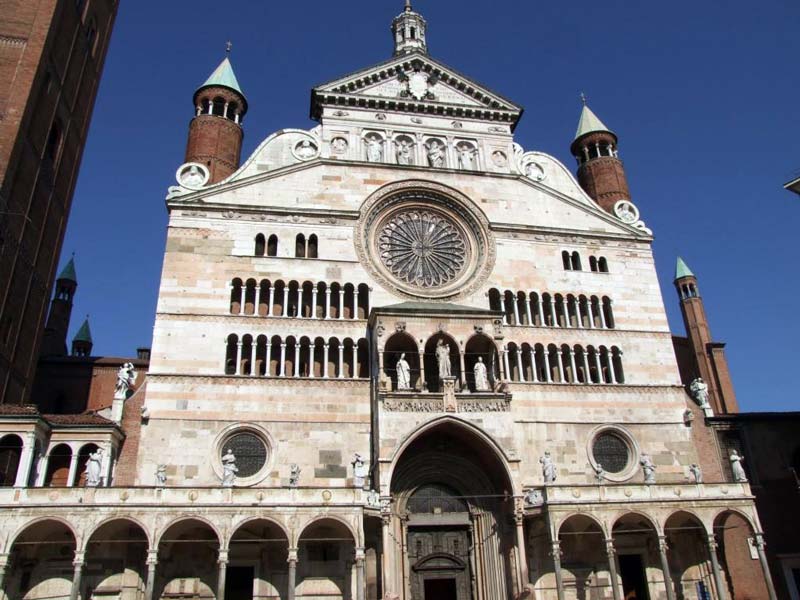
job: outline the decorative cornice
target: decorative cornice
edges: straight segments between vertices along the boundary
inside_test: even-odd
[[[316,382],[327,387],[332,385],[339,387],[365,387],[370,385],[370,379],[361,379],[302,377],[243,376],[217,375],[175,374],[149,372],[148,377],[151,385],[161,383],[179,383],[189,381],[208,384],[212,383],[217,384],[256,387],[273,384],[282,386],[286,385],[296,387],[313,387]]]

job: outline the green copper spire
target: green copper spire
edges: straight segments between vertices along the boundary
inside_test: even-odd
[[[589,133],[599,131],[612,133],[606,126],[593,112],[586,104],[584,98],[584,102],[575,138],[577,139]]]
[[[212,86],[219,86],[231,89],[244,96],[233,70],[232,66],[227,56],[199,89]]]
[[[73,282],[77,283],[77,279],[75,267],[74,262],[74,257],[70,258],[70,259],[57,278],[57,279],[61,280],[61,279],[73,281]]]
[[[92,343],[92,338],[89,324],[88,315],[73,339],[73,344],[75,341]]]
[[[677,261],[675,275],[675,281],[682,278],[687,277],[695,277],[693,273],[685,262],[681,257],[677,257]]]

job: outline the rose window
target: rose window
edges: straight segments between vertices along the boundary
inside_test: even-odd
[[[393,275],[405,283],[424,288],[440,287],[456,279],[464,269],[467,252],[467,245],[463,234],[454,222],[440,214],[423,210],[413,210],[400,213],[384,223],[377,240],[379,255],[382,262]]]

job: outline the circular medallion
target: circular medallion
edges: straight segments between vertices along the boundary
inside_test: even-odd
[[[625,200],[620,200],[614,204],[614,212],[620,220],[627,224],[633,224],[639,220],[639,212],[637,207],[632,202]]]
[[[493,267],[495,254],[494,240],[485,217],[466,197],[447,187],[429,182],[409,181],[386,186],[371,196],[364,204],[359,222],[359,234],[355,236],[356,249],[362,261],[380,282],[404,295],[429,299],[449,299],[470,294],[483,283]]]
[[[302,139],[295,144],[292,150],[294,157],[301,161],[307,161],[317,157],[319,154],[319,149],[316,143],[309,139]]]
[[[190,190],[197,190],[206,186],[210,178],[210,173],[207,167],[199,163],[186,163],[180,166],[176,173],[176,178],[179,185]]]

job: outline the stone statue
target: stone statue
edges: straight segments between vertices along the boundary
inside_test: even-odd
[[[543,477],[545,484],[555,483],[557,476],[556,468],[549,451],[545,451],[544,456],[540,457],[539,461],[542,466]]]
[[[479,357],[474,366],[474,371],[475,391],[489,391],[489,385],[486,366],[483,361],[483,357]]]
[[[296,147],[295,152],[302,160],[307,160],[314,157],[317,152],[316,146],[312,144],[310,140],[305,139],[300,142]]]
[[[694,400],[701,409],[710,409],[709,400],[708,386],[703,379],[698,377],[691,382],[690,387],[690,391]]]
[[[381,508],[380,494],[375,490],[370,490],[367,495],[366,502],[367,506],[374,508]]]
[[[525,507],[533,507],[540,506],[543,502],[543,497],[541,491],[535,489],[531,489],[525,492],[523,500]]]
[[[640,464],[642,468],[644,476],[644,483],[650,485],[655,484],[656,482],[655,475],[656,467],[647,453],[643,453],[640,460]]]
[[[606,475],[603,465],[598,462],[594,468],[596,481],[600,484],[606,479]]]
[[[739,455],[736,450],[731,450],[731,453],[729,457],[734,481],[742,483],[747,482],[747,477],[742,465],[744,457]]]
[[[290,466],[289,487],[298,487],[301,470],[297,464],[293,463]]]
[[[458,153],[459,169],[472,170],[475,153],[476,152],[472,147],[467,144],[463,144],[458,147]]]
[[[167,480],[166,468],[167,468],[165,464],[160,464],[157,466],[156,475],[155,473],[156,485],[158,487],[165,487]]]
[[[94,452],[89,454],[85,469],[86,485],[88,487],[98,487],[101,483],[101,468],[103,456],[103,449],[98,449]]]
[[[367,158],[369,162],[382,162],[383,158],[383,140],[376,135],[365,138]]]
[[[191,165],[188,170],[182,174],[182,184],[191,187],[198,187],[202,185],[205,179],[204,175],[200,170],[197,165]]]
[[[442,379],[451,377],[451,367],[450,350],[449,345],[445,345],[443,340],[439,339],[436,347],[435,354],[438,366],[439,376],[440,380]]]
[[[397,383],[397,390],[406,390],[411,389],[411,372],[409,363],[405,359],[405,353],[402,353],[396,365]]]
[[[429,164],[431,167],[438,168],[444,167],[445,155],[445,149],[443,144],[436,140],[432,140],[426,147]]]
[[[414,161],[412,153],[413,148],[413,144],[405,140],[399,140],[396,144],[396,153],[398,165],[413,165]]]
[[[703,483],[703,475],[700,466],[694,463],[690,466],[689,470],[693,477],[695,483]]]
[[[354,476],[354,485],[359,488],[363,488],[365,484],[368,473],[366,464],[360,454],[356,453],[355,452],[354,459],[351,464],[352,464]]]
[[[129,362],[122,365],[118,370],[114,396],[115,399],[127,399],[128,391],[132,388],[135,383],[137,378],[137,374],[132,363]]]
[[[230,447],[221,459],[223,467],[222,487],[233,487],[236,479],[236,473],[238,473],[238,468],[236,465],[236,458]]]

